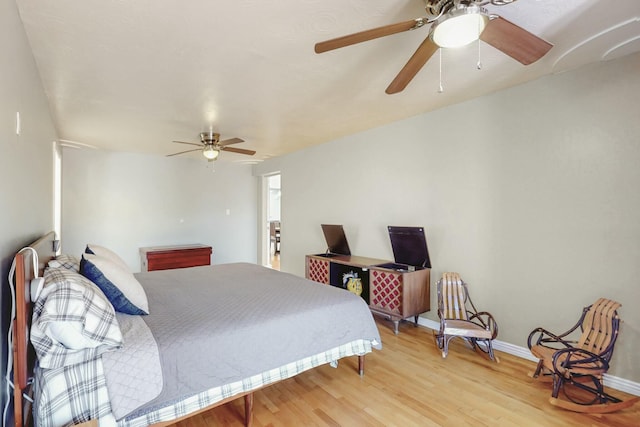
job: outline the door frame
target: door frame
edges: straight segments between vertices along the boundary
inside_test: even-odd
[[[258,246],[258,258],[260,265],[265,266],[270,265],[271,258],[269,230],[268,226],[269,218],[269,187],[268,182],[270,177],[277,175],[281,175],[280,171],[259,175],[260,197],[259,203]]]

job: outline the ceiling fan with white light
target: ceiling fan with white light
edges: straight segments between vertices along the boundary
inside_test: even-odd
[[[488,4],[500,6],[512,3],[517,0],[424,0],[427,16],[376,28],[317,43],[314,48],[317,54],[386,36],[423,27],[427,24],[431,24],[429,34],[403,68],[387,88],[385,92],[391,94],[401,92],[439,48],[452,48],[464,46],[479,39],[487,43],[525,65],[529,65],[544,56],[553,45],[522,28],[497,15],[491,14],[483,7]]]
[[[167,155],[167,157],[174,156],[196,151],[202,151],[203,156],[210,162],[217,159],[221,151],[225,151],[248,155],[254,155],[256,152],[252,150],[230,147],[228,145],[244,142],[244,140],[237,138],[233,138],[222,141],[219,141],[220,135],[221,134],[210,131],[200,133],[201,142],[197,143],[180,141],[172,141],[175,143],[185,144],[189,145],[198,146],[199,148],[184,151]]]

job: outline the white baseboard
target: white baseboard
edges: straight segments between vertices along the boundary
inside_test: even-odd
[[[604,384],[608,387],[637,396],[640,396],[640,383],[635,382],[622,378],[616,377],[605,373]],[[501,351],[512,355],[536,362],[538,359],[534,357],[528,349],[508,343],[495,340],[493,346],[495,350]],[[419,325],[438,331],[440,326],[439,322],[421,317],[418,320]]]

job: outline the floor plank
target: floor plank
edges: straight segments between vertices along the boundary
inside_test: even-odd
[[[383,343],[383,350],[367,355],[365,377],[357,375],[357,358],[342,359],[337,368],[324,365],[255,393],[254,414],[254,427],[323,426],[499,426],[592,426],[623,427],[640,425],[640,403],[629,409],[606,415],[577,414],[554,407],[548,402],[551,385],[530,378],[527,374],[535,368],[534,363],[499,351],[500,363],[496,363],[471,350],[460,341],[454,340],[451,344],[448,357],[444,360],[435,344],[431,330],[402,322],[399,336],[394,335],[389,322],[377,320]],[[174,427],[244,426],[243,398],[178,423]],[[610,393],[622,398],[631,397],[610,389]]]

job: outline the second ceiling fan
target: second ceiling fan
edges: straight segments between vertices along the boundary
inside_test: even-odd
[[[387,88],[385,92],[391,94],[401,92],[417,74],[426,63],[439,48],[461,47],[479,39],[487,43],[525,65],[529,65],[544,56],[553,45],[511,22],[497,15],[490,14],[483,6],[490,4],[500,6],[512,3],[517,0],[425,0],[427,16],[376,28],[321,42],[315,45],[315,53],[321,53],[378,38],[422,27],[427,24],[432,24],[428,35],[410,59]]]
[[[254,155],[256,151],[232,147],[229,147],[229,145],[240,143],[245,141],[239,138],[233,138],[222,141],[219,141],[220,135],[221,134],[210,131],[200,133],[201,142],[197,143],[180,141],[172,141],[175,143],[197,146],[198,148],[184,151],[167,155],[167,157],[174,156],[196,151],[202,151],[203,156],[209,160],[207,161],[213,161],[218,158],[220,151],[225,151],[248,155]]]

